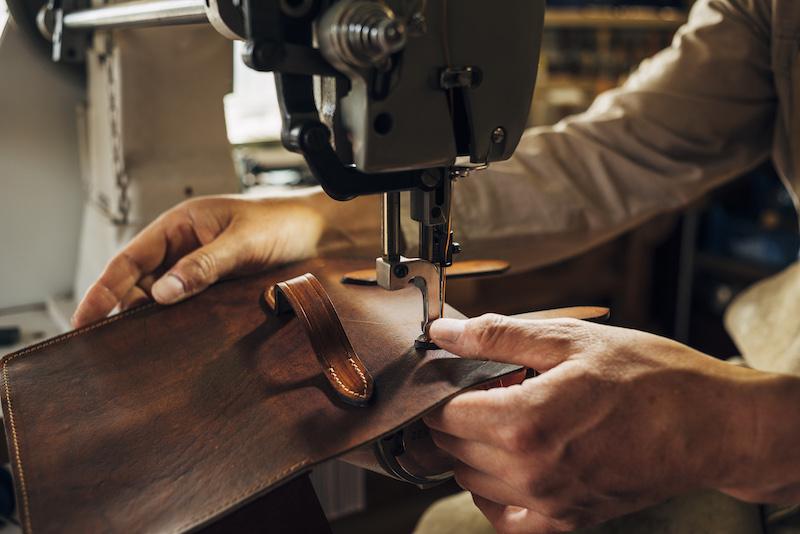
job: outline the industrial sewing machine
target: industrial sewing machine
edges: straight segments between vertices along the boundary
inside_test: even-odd
[[[390,290],[415,285],[423,293],[423,335],[418,342],[426,347],[426,325],[441,315],[445,289],[445,269],[457,249],[449,223],[453,180],[512,155],[526,123],[536,73],[544,0],[457,1],[278,1],[150,0],[100,5],[94,1],[52,1],[39,11],[39,31],[52,41],[53,59],[64,64],[90,59],[87,51],[108,29],[131,35],[125,28],[187,24],[209,24],[224,38],[245,41],[246,60],[255,70],[274,71],[283,115],[283,144],[301,154],[320,183],[333,198],[344,200],[366,194],[383,194],[383,252],[376,264],[379,284]],[[412,217],[419,226],[419,253],[403,257],[400,230],[400,191],[410,191]],[[83,244],[102,242],[110,234],[122,242],[137,228],[115,217],[114,226],[90,226],[82,231]],[[177,195],[134,196],[132,204],[155,214],[181,199]],[[134,189],[140,177],[135,166],[154,159],[134,135],[126,147],[145,156],[128,163]],[[95,153],[117,153],[120,148],[103,145],[107,130],[95,127],[87,142]],[[90,113],[106,106],[106,95],[89,86],[86,97]],[[114,125],[114,110],[107,111],[111,130],[133,125],[136,109],[115,110],[127,120]],[[11,0],[11,8],[39,8],[43,0]],[[113,170],[91,161],[94,173],[114,181]],[[113,79],[103,80],[112,87],[127,75],[130,57]],[[155,35],[161,47],[179,32],[171,28]],[[195,194],[220,192],[217,182],[205,187],[192,184]],[[210,78],[222,77],[223,69],[208,67],[203,73]],[[133,39],[120,48],[129,51],[142,43]],[[126,84],[117,105],[132,97]],[[163,85],[153,84],[152,96],[162,97]],[[209,144],[224,142],[205,133]],[[91,265],[85,277],[97,276]],[[133,221],[146,224],[146,216]],[[52,173],[55,181],[64,176]]]
[[[225,38],[246,41],[245,62],[256,71],[274,71],[283,124],[281,140],[287,149],[300,153],[327,194],[342,202],[363,194],[382,194],[382,256],[376,260],[377,283],[390,291],[413,284],[421,290],[423,301],[423,332],[416,344],[428,347],[427,326],[442,315],[445,291],[445,271],[460,248],[453,238],[450,213],[453,180],[512,156],[525,127],[535,83],[545,0],[505,0],[498,2],[475,0],[140,0],[91,7],[89,0],[49,0],[38,14],[38,29],[51,40],[54,61],[81,62],[94,30],[186,24],[209,23]],[[400,232],[400,191],[411,191],[411,218],[419,224],[419,253],[409,259],[402,254]]]

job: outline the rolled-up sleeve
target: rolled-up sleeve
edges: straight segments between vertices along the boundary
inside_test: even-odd
[[[567,258],[611,238],[660,213],[679,208],[713,188],[767,159],[773,138],[776,98],[770,62],[769,2],[754,0],[700,0],[694,7],[686,25],[679,30],[671,46],[642,64],[623,86],[599,96],[588,111],[551,126],[527,131],[514,157],[457,183],[453,211],[455,231],[468,256],[507,257],[518,271]]]

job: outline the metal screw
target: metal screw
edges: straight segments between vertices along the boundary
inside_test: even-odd
[[[285,15],[292,17],[299,18],[307,15],[310,11],[314,4],[313,0],[281,0],[280,6]]]
[[[408,274],[409,270],[407,266],[402,264],[398,265],[396,265],[393,270],[394,270],[394,273],[397,278],[405,278]]]
[[[329,133],[326,127],[322,125],[316,125],[308,129],[304,134],[304,144],[306,148],[316,152],[324,149],[328,143],[329,139]]]
[[[454,254],[460,254],[462,251],[462,247],[460,243],[456,242],[452,242],[451,245],[451,253]]]
[[[387,49],[393,51],[399,51],[405,44],[405,28],[399,21],[393,20],[394,21],[389,21],[382,27],[384,28],[383,37]]]
[[[497,127],[492,133],[491,137],[492,143],[496,144],[500,144],[505,140],[506,134],[505,130],[501,127]]]
[[[426,171],[422,173],[420,180],[425,187],[433,188],[437,186],[440,181],[440,177],[436,174],[430,171]]]
[[[273,43],[265,42],[261,42],[259,43],[254,43],[251,55],[255,61],[254,69],[259,70],[266,69],[270,66],[273,65],[277,57],[279,50]]]
[[[407,28],[408,34],[414,37],[419,37],[427,33],[427,20],[422,12],[418,12],[413,14],[410,18],[407,23]]]

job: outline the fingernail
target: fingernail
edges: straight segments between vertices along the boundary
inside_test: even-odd
[[[184,296],[185,292],[184,286],[181,280],[176,276],[172,274],[167,274],[160,279],[153,285],[151,290],[153,296],[156,301],[162,304],[171,304],[178,301]]]
[[[452,342],[456,342],[463,332],[465,327],[465,324],[463,320],[450,319],[438,319],[431,324],[429,334],[434,341]]]

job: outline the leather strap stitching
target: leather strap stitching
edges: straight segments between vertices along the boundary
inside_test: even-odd
[[[363,386],[362,392],[356,392],[347,387],[341,380],[333,367],[329,367],[328,371],[341,388],[351,394],[362,398],[366,398],[368,389],[368,383],[364,374],[357,364],[352,358],[348,358],[348,361],[353,367],[361,379]]]
[[[323,286],[314,275],[309,273],[277,284],[269,288],[265,293],[265,301],[275,314],[293,311],[300,320],[308,336],[324,374],[339,397],[346,402],[358,406],[364,406],[371,398],[374,386],[372,377],[355,351],[343,327],[333,304]]]

